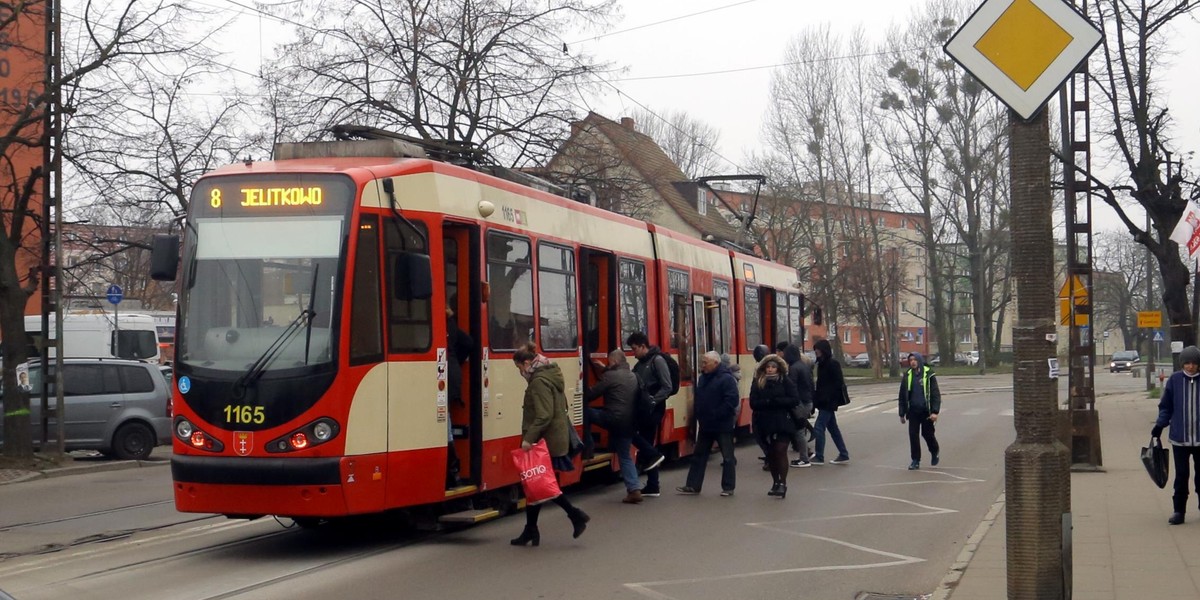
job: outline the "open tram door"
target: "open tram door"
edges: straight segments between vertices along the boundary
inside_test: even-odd
[[[482,317],[477,307],[482,306],[482,287],[480,228],[475,224],[446,221],[443,225],[443,256],[446,294],[448,331],[452,323],[470,338],[470,351],[467,357],[457,356],[461,363],[461,380],[447,382],[452,389],[448,394],[449,433],[453,440],[447,451],[447,489],[477,486],[482,482],[483,431],[482,386]]]
[[[609,252],[582,246],[580,250],[580,262],[583,275],[580,281],[580,294],[582,309],[584,380],[585,389],[597,384],[607,365],[607,352],[623,346],[617,321],[618,295],[616,290],[617,274],[617,264],[615,255]],[[591,432],[591,436],[585,436],[585,461],[592,456],[592,450],[598,438],[601,446],[607,446],[607,432],[601,428],[591,428],[585,414],[585,432]]]

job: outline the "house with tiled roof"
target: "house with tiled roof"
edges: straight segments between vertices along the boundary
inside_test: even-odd
[[[712,193],[691,181],[653,139],[637,130],[633,118],[623,117],[619,123],[591,111],[585,118],[572,124],[570,136],[547,166],[545,175],[559,182],[586,187],[592,191],[594,205],[719,244],[740,242],[740,230],[714,209]]]

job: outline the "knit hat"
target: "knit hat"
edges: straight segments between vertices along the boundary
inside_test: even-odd
[[[1200,365],[1200,348],[1194,345],[1184,348],[1180,355],[1180,364],[1192,363],[1193,364]]]

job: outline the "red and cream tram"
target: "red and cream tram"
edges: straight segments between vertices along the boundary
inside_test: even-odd
[[[244,517],[279,514],[308,524],[318,519],[422,506],[444,513],[470,506],[465,518],[479,520],[516,504],[520,481],[508,453],[519,445],[524,382],[511,362],[512,351],[530,339],[564,370],[573,423],[583,431],[581,393],[598,375],[595,365],[633,331],[641,330],[681,364],[682,388],[668,403],[660,440],[666,452],[689,455],[691,386],[699,356],[709,349],[728,353],[751,373],[753,346],[803,338],[803,303],[794,270],[481,172],[413,155],[396,141],[281,144],[275,161],[229,165],[204,176],[194,188],[182,246],[174,235],[155,240],[155,278],[175,279],[182,250],[174,380],[174,494],[178,510]],[[463,367],[461,395],[448,393],[446,340],[449,317],[476,342],[476,351]],[[616,469],[615,456],[602,452],[585,459],[563,483],[573,483],[588,469]],[[463,485],[447,490],[448,429],[461,464]],[[596,427],[597,448],[604,448],[604,432]]]

